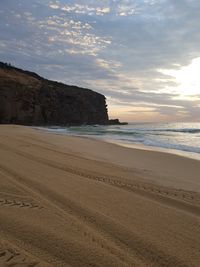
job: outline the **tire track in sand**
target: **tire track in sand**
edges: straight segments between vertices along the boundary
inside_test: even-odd
[[[48,195],[53,195],[53,199],[55,199],[55,203],[64,210],[87,222],[92,225],[99,230],[114,239],[117,245],[121,245],[131,249],[132,253],[136,254],[136,256],[146,262],[159,264],[156,266],[169,266],[186,267],[187,265],[176,258],[161,251],[151,244],[149,244],[140,238],[136,235],[127,231],[127,229],[120,225],[103,216],[81,207],[69,200],[68,200],[66,204],[66,198],[63,199],[59,196],[54,193],[56,192],[51,192],[45,188],[40,188],[40,192],[44,193],[44,194],[48,199]],[[82,177],[95,180],[109,184],[130,191],[130,188],[132,188],[133,192],[139,194],[143,196],[143,191],[140,190],[150,189],[146,186],[144,189],[144,185],[136,183],[134,184],[128,184],[112,177],[107,177],[88,172],[85,170],[77,170],[70,166],[65,166],[43,158],[32,155],[19,151],[8,149],[12,152],[29,159],[49,166],[55,168],[60,169],[73,174],[78,175]],[[99,242],[93,235],[93,242]],[[153,194],[158,193],[155,188],[153,188]],[[86,232],[82,233],[86,236],[90,236],[90,234]],[[144,197],[152,197],[145,194]],[[106,249],[108,249],[107,245],[103,245]],[[126,239],[124,240],[123,236],[126,236]],[[39,189],[37,185],[35,189]],[[161,200],[156,198],[156,201]],[[196,212],[195,208],[193,212]],[[68,206],[66,210],[66,205]],[[152,188],[149,190],[152,191]]]
[[[127,180],[122,177],[110,176],[106,176],[102,174],[94,172],[89,171],[75,167],[67,165],[67,166],[57,162],[38,156],[17,150],[9,147],[1,143],[1,147],[6,150],[10,151],[20,156],[27,158],[31,160],[69,173],[80,176],[84,178],[90,179],[108,184],[119,188],[139,195],[150,199],[171,207],[176,208],[183,211],[191,213],[197,216],[200,216],[200,194],[187,191],[171,189],[172,188],[162,187],[163,189],[159,187],[153,186],[147,183],[142,183],[137,181],[133,181]]]
[[[18,249],[14,247],[10,244],[3,242],[5,243],[0,242],[0,266],[3,267],[19,267],[17,266],[24,267],[40,267],[45,266],[45,267],[49,266],[49,267],[51,266],[44,263],[45,262],[42,263],[38,260],[36,260],[25,254]]]
[[[21,200],[17,199],[18,200],[14,199],[2,198],[0,196],[0,206],[5,206],[20,208],[38,209],[40,210],[44,208],[44,207],[34,203]]]
[[[90,226],[87,225],[84,229],[81,228],[79,220],[84,217],[75,215],[74,208],[78,214],[80,209],[84,215],[84,211],[79,206],[75,206],[71,200],[61,199],[59,195],[55,194],[55,192],[48,190],[40,184],[31,181],[27,181],[27,178],[17,174],[13,170],[9,169],[1,164],[0,165],[0,169],[6,174],[19,182],[24,185],[23,188],[32,188],[35,192],[39,193],[40,200],[45,199],[45,210],[51,210],[49,205],[54,207],[54,213],[55,211],[55,207],[57,211],[55,215],[61,215],[62,219],[66,219],[66,213],[67,215],[67,222],[71,221],[70,222],[71,227],[88,242],[93,243],[103,250],[106,251],[114,257],[115,257],[121,262],[120,266],[131,266],[136,261],[130,254],[127,259],[127,253],[122,248],[118,246],[110,240],[108,241],[106,235],[102,236],[100,233],[94,234],[94,231],[91,231]],[[9,206],[13,204],[13,201],[6,201],[3,199],[1,203],[6,206]],[[131,263],[128,258],[132,258]],[[138,266],[137,264],[132,266]],[[51,201],[54,199],[54,202]]]

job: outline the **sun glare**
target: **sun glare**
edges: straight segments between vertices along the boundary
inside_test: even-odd
[[[164,74],[169,75],[175,78],[175,82],[179,85],[175,88],[174,87],[174,91],[184,96],[200,95],[200,57],[195,59],[194,59],[190,65],[182,67],[178,70],[159,70]]]

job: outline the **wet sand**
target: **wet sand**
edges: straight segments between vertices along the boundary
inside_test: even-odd
[[[82,267],[93,266],[105,267],[132,266],[146,267],[161,266],[183,267],[192,266],[200,267],[200,161],[195,160],[167,153],[122,147],[117,145],[85,138],[71,137],[51,134],[27,127],[19,126],[2,126],[0,128],[0,266],[44,267],[49,266],[78,266]]]

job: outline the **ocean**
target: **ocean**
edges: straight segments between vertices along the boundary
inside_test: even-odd
[[[56,127],[45,128],[46,130],[60,134],[70,135],[75,136],[79,136],[92,137],[97,139],[101,139],[106,141],[116,143],[124,146],[133,147],[138,145],[142,145],[147,147],[150,149],[156,149],[174,153],[180,154],[194,158],[200,159],[200,123],[129,123],[128,125],[124,125],[102,126],[98,125],[90,126]]]

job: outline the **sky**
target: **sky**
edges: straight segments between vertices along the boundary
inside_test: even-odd
[[[91,89],[106,95],[109,113],[110,118],[118,118],[123,121],[145,122],[200,121],[200,0],[79,0],[75,1],[67,0],[0,0],[0,61],[8,62],[18,67],[36,72],[46,78]]]

